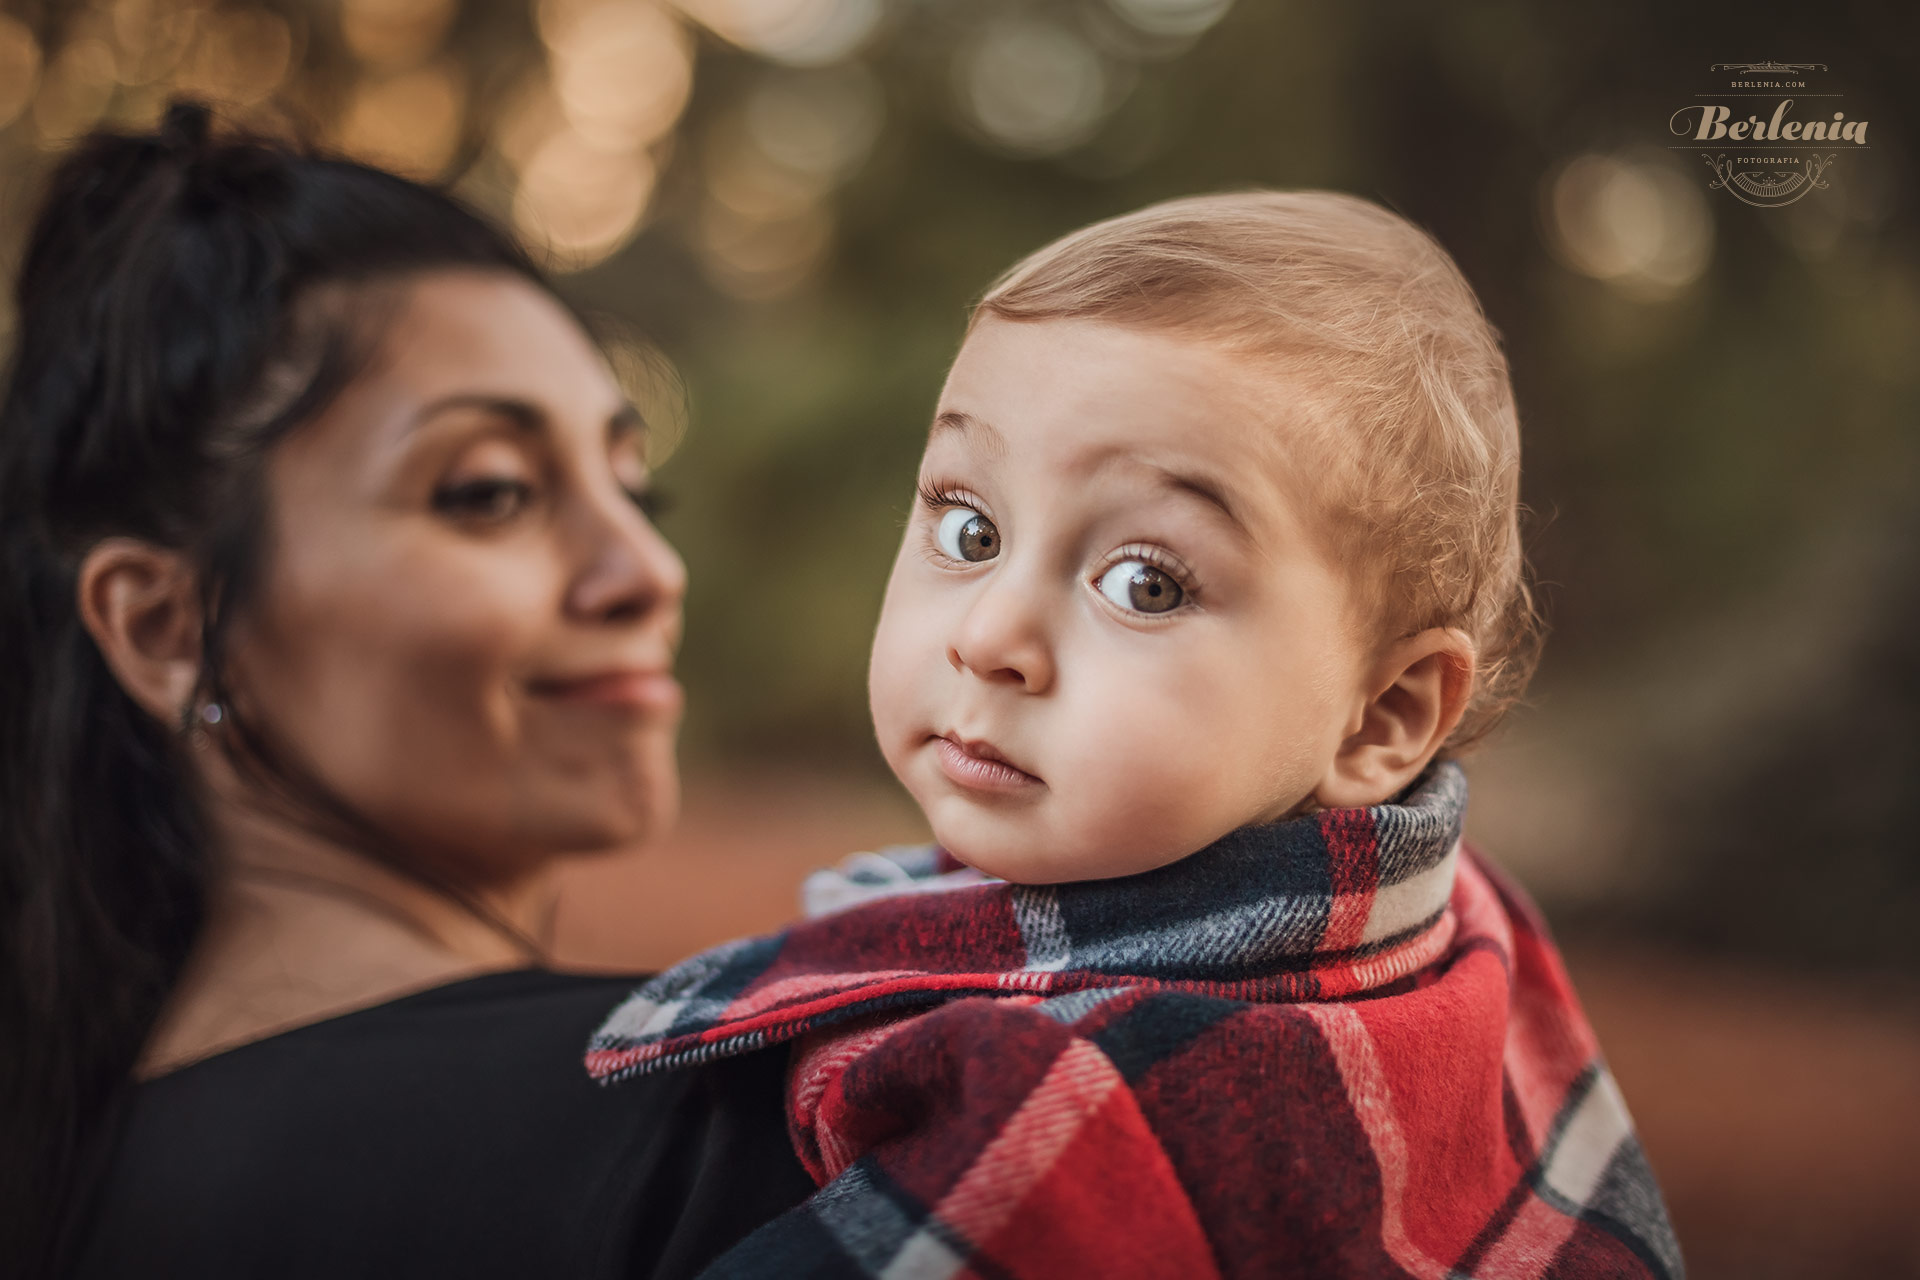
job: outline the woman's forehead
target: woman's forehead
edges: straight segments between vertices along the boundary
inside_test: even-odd
[[[506,272],[452,270],[423,275],[406,282],[382,325],[377,353],[367,373],[399,383],[433,385],[440,381],[491,378],[561,389],[585,376],[611,386],[614,379],[603,358],[572,315],[557,299],[531,282]]]
[[[536,285],[502,272],[448,271],[410,280],[369,318],[375,327],[368,361],[335,406],[368,425],[375,435],[368,443],[391,443],[423,406],[461,398],[527,404],[550,420],[587,419],[602,421],[625,408],[626,400],[604,357],[565,307]]]
[[[434,438],[428,426],[448,405],[473,407],[507,405],[561,444],[574,439],[585,449],[604,449],[609,424],[632,411],[605,360],[568,310],[538,286],[507,273],[462,270],[431,273],[401,282],[373,286],[371,296],[349,300],[351,323],[361,325],[368,355],[355,374],[311,424],[283,446],[316,472],[349,472],[369,482],[403,464],[421,440]]]

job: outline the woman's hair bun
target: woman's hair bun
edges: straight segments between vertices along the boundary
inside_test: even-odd
[[[207,104],[198,100],[181,98],[173,100],[168,106],[158,130],[159,139],[166,150],[176,156],[189,157],[201,150],[207,142],[211,129],[212,113]]]

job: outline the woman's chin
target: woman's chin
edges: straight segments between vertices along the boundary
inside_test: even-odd
[[[649,845],[670,833],[679,817],[679,797],[677,785],[661,787],[657,778],[653,780],[643,804],[626,806],[615,812],[607,812],[596,822],[585,824],[559,847],[572,856],[597,856],[624,852]]]

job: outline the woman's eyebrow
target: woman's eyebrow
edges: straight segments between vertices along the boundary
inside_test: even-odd
[[[409,434],[430,420],[452,410],[477,410],[502,418],[523,431],[536,434],[545,431],[547,416],[533,403],[521,399],[488,394],[463,392],[442,396],[423,405],[403,428],[403,433]]]
[[[462,392],[440,397],[421,407],[402,430],[404,436],[438,415],[453,410],[476,410],[502,418],[521,432],[534,435],[545,434],[550,428],[550,417],[537,405],[521,398],[483,393]],[[645,432],[646,425],[643,415],[631,402],[623,402],[607,419],[607,435],[610,440],[634,432]]]

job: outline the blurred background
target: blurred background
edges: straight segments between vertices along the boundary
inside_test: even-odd
[[[667,846],[577,869],[562,913],[566,953],[581,964],[645,967],[789,916],[803,871],[855,849],[927,834],[869,740],[865,656],[931,408],[972,299],[1012,260],[1074,226],[1171,195],[1255,184],[1341,188],[1378,199],[1432,230],[1459,260],[1508,343],[1523,417],[1531,547],[1553,633],[1529,704],[1472,763],[1471,835],[1542,900],[1638,1120],[1696,1277],[1920,1277],[1920,795],[1920,232],[1914,172],[1920,6],[1615,2],[1602,7],[1265,0],[0,0],[0,255],[11,263],[48,157],[90,127],[150,124],[177,91],[457,190],[520,231],[611,326],[617,354],[661,429],[657,462],[677,505],[662,524],[690,562],[686,820]],[[1785,208],[1755,209],[1714,190],[1696,152],[1668,148],[1667,117],[1716,82],[1712,62],[1822,61],[1850,119],[1871,120],[1871,149],[1842,155],[1823,190]]]

